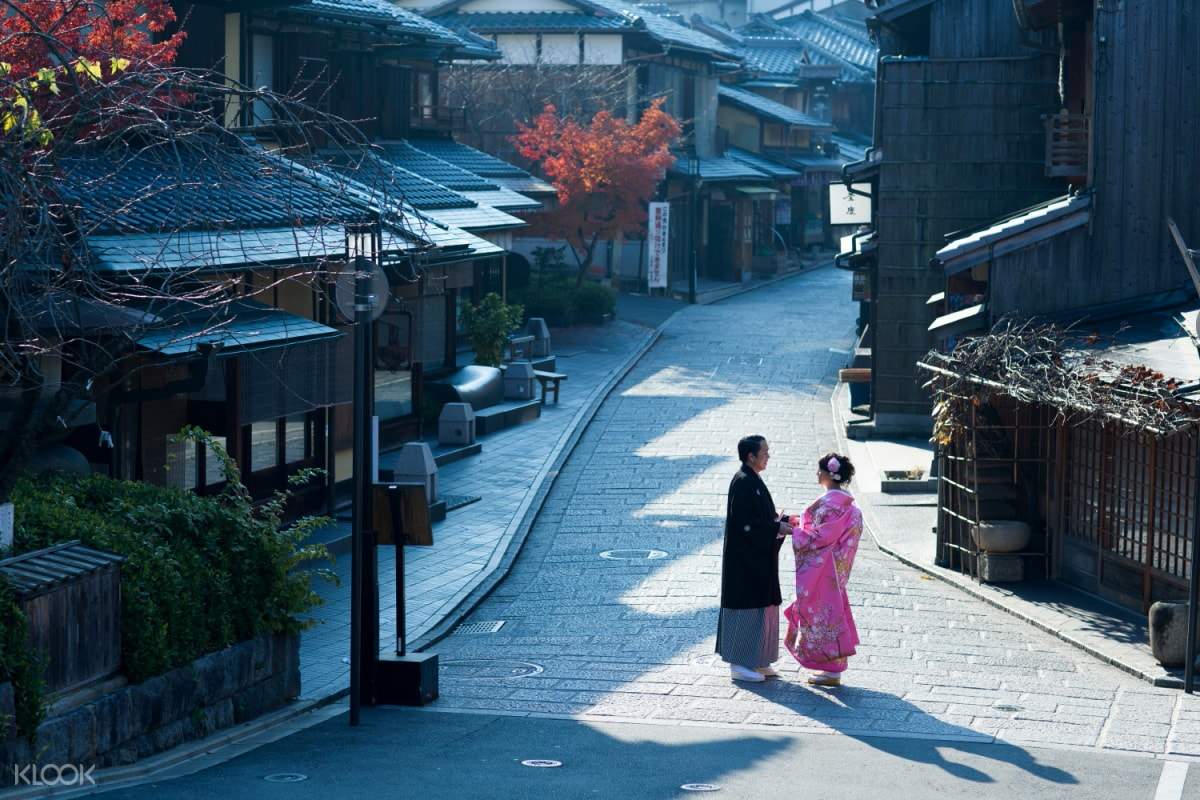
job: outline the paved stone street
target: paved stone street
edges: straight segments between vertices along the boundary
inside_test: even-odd
[[[406,548],[408,641],[415,642],[452,611],[493,566],[508,541],[536,477],[591,396],[644,345],[650,333],[645,327],[618,321],[605,326],[556,331],[553,341],[559,370],[570,375],[561,390],[560,403],[545,406],[540,419],[484,437],[482,453],[439,469],[440,494],[479,496],[480,501],[450,512],[445,521],[433,525],[434,546]],[[350,556],[346,554],[336,560],[340,586],[318,581],[314,586],[326,601],[311,614],[319,624],[304,632],[301,653],[303,698],[321,699],[349,687]],[[379,556],[381,627],[380,636],[381,652],[394,651],[396,633],[395,552],[393,547],[380,547]]]
[[[757,685],[731,685],[725,666],[712,656],[717,608],[724,493],[736,465],[735,443],[743,433],[763,433],[772,443],[772,464],[764,476],[778,504],[798,511],[815,496],[814,458],[836,445],[829,402],[833,381],[852,339],[853,311],[847,274],[828,268],[712,306],[688,308],[668,325],[661,340],[607,401],[561,473],[510,577],[469,619],[505,622],[496,634],[455,634],[435,646],[442,660],[442,696],[435,709],[731,725],[863,736],[915,736],[1200,755],[1200,701],[1147,685],[1004,613],[883,554],[865,538],[850,584],[862,644],[840,691],[810,690],[785,652],[784,679]],[[785,596],[789,595],[791,555],[784,547]]]

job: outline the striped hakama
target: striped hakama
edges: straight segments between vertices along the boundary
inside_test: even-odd
[[[726,662],[753,669],[770,665],[779,658],[779,605],[762,608],[742,609],[721,608],[718,625],[716,651]]]

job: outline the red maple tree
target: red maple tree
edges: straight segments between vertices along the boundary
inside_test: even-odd
[[[521,126],[513,141],[521,155],[537,163],[556,188],[558,206],[530,220],[538,234],[567,241],[575,255],[578,268],[576,286],[581,285],[600,241],[623,235],[639,235],[647,221],[647,205],[674,159],[670,149],[682,133],[679,123],[663,109],[661,99],[653,102],[633,125],[607,111],[598,112],[586,126],[567,116],[560,116],[551,104],[528,126]]]
[[[18,80],[37,74],[39,70],[72,64],[82,58],[101,67],[103,75],[148,66],[170,66],[185,34],[163,35],[177,18],[168,0],[0,0],[0,62],[7,64],[8,78]],[[114,69],[113,59],[121,60],[121,70]]]

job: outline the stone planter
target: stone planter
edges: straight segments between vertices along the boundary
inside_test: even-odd
[[[1026,523],[1012,520],[994,520],[984,522],[972,527],[971,536],[976,546],[980,551],[988,553],[1015,553],[1023,551],[1029,544],[1032,534],[1030,527]]]
[[[923,473],[920,478],[912,477],[910,472],[905,470],[884,470],[881,475],[881,492],[888,494],[913,494],[917,493],[930,494],[937,492],[937,479]]]
[[[1188,614],[1188,603],[1160,602],[1153,603],[1148,611],[1149,634],[1149,643],[1153,654],[1163,667],[1183,667],[1185,660]]]
[[[44,721],[38,730],[36,745],[10,735],[0,741],[0,762],[8,764],[95,764],[97,768],[126,764],[262,715],[297,697],[300,690],[299,635],[279,635],[259,637],[202,657],[192,663],[133,686],[127,686]],[[0,785],[11,785],[12,771],[0,776]]]

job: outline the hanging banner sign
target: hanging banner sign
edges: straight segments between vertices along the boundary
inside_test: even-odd
[[[650,202],[649,207],[649,216],[647,242],[648,250],[648,288],[665,288],[668,284],[669,217],[669,202]]]
[[[871,183],[852,183],[853,193],[842,181],[829,184],[830,225],[857,224],[870,224],[872,215],[872,199],[870,195]]]

